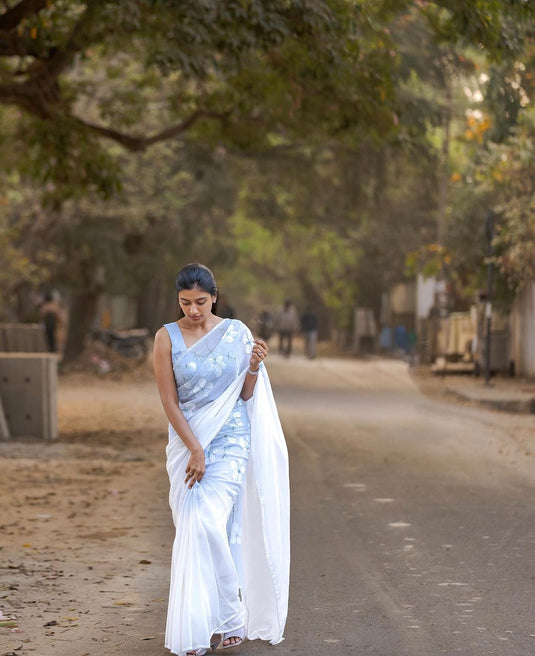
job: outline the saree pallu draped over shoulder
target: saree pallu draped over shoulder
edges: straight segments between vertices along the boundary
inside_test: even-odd
[[[172,342],[172,359],[180,407],[206,454],[206,474],[191,490],[184,483],[186,467],[190,453],[170,424],[167,451],[167,466],[170,482],[169,499],[176,531],[173,547],[165,646],[175,654],[181,656],[188,651],[210,647],[211,635],[244,627],[247,639],[263,639],[275,644],[282,641],[288,606],[290,549],[289,538],[289,491],[288,454],[267,371],[261,365],[253,396],[247,403],[241,400],[240,395],[249,365],[253,338],[247,327],[237,320],[225,319],[188,349],[185,345],[177,323],[165,324]]]

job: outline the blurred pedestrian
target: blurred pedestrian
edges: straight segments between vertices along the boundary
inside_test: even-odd
[[[40,318],[43,325],[48,352],[55,353],[58,351],[58,333],[61,327],[63,320],[63,309],[56,296],[51,292],[47,292],[44,297],[44,301],[39,310]]]
[[[301,329],[305,342],[305,354],[307,358],[314,359],[316,355],[318,332],[318,320],[317,316],[313,311],[311,307],[307,306],[301,318]]]
[[[270,338],[273,332],[273,317],[269,307],[265,306],[260,313],[257,320],[257,331],[261,339],[267,342]]]
[[[283,308],[279,315],[278,321],[279,343],[279,353],[286,357],[290,357],[292,350],[292,344],[293,338],[300,328],[299,318],[295,307],[290,300],[286,300]]]

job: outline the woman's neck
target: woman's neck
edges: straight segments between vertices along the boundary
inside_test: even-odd
[[[184,317],[179,320],[180,326],[183,329],[193,334],[202,334],[208,332],[223,320],[211,313],[208,317],[202,321],[195,322],[188,319],[188,317]]]

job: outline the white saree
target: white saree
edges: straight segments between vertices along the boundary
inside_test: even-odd
[[[170,425],[167,452],[167,466],[170,482],[169,500],[177,533],[173,547],[165,646],[179,656],[189,651],[210,647],[211,635],[244,627],[246,638],[267,640],[274,644],[282,641],[288,606],[290,548],[289,541],[289,485],[287,449],[266,370],[261,366],[253,397],[245,403],[239,398],[249,364],[253,338],[247,327],[237,320],[225,319],[190,348],[185,345],[177,323],[165,324],[172,342],[172,359],[180,406],[190,426],[206,452],[206,474],[190,491],[184,482],[189,452]]]

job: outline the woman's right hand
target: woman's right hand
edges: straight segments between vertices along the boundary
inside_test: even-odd
[[[195,482],[200,482],[204,476],[205,470],[205,456],[203,448],[192,452],[189,459],[186,469],[186,477],[184,482],[190,489],[194,486]]]

